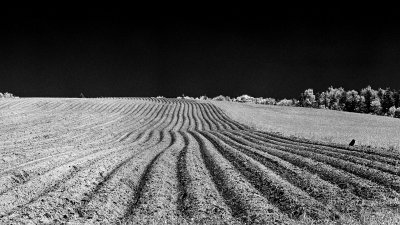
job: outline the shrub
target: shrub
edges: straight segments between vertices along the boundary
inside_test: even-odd
[[[266,104],[269,105],[275,105],[276,104],[276,100],[273,98],[266,98],[265,101]]]
[[[357,109],[357,107],[361,100],[361,98],[358,93],[357,91],[353,90],[349,91],[347,91],[346,94],[345,110],[351,112],[355,112]]]
[[[204,95],[205,96],[200,96],[200,98],[198,99],[203,100],[208,100],[208,97]]]
[[[300,101],[301,106],[306,107],[312,107],[316,101],[316,98],[313,92],[313,89],[308,89],[303,92],[301,96]]]
[[[388,114],[393,117],[395,114],[396,108],[397,107],[393,106],[389,108]]]
[[[281,106],[293,106],[293,101],[291,100],[285,99],[283,99],[279,101],[276,105]]]
[[[384,93],[383,94],[381,99],[382,113],[384,114],[388,113],[390,107],[394,105],[394,99],[392,90],[389,88],[384,89],[386,90],[380,91]]]
[[[228,96],[227,96],[220,95],[215,97],[211,100],[220,101],[231,101],[230,97]]]
[[[15,96],[11,93],[6,92],[3,94],[4,93],[0,93],[0,98],[17,98],[19,97]]]
[[[254,97],[252,97],[248,95],[244,94],[245,95],[242,95],[236,98],[236,101],[241,102],[255,102],[255,101]]]
[[[394,114],[395,119],[396,118],[400,118],[400,107],[398,108],[397,108]]]
[[[366,88],[362,89],[360,95],[364,97],[363,100],[364,100],[362,103],[362,111],[365,113],[369,113],[374,110],[371,109],[371,107],[372,101],[378,98],[378,94],[376,90],[372,89],[371,86],[367,86]]]
[[[371,111],[376,114],[380,114],[382,110],[381,104],[379,100],[380,99],[376,99],[372,101],[371,104]]]

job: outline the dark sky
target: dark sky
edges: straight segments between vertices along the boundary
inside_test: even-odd
[[[168,10],[163,11],[115,9],[86,9],[71,11],[60,8],[40,10],[26,9],[10,9],[2,13],[0,25],[0,92],[8,91],[23,97],[78,97],[82,91],[87,97],[110,96],[158,96],[175,97],[182,94],[193,96],[207,95],[212,97],[221,94],[232,96],[246,95],[281,98],[298,97],[299,93],[309,87],[321,92],[331,85],[357,90],[370,84],[375,88],[388,86],[400,90],[400,23],[395,11],[361,12],[326,9],[306,9],[294,8],[282,10],[245,10],[238,8],[212,12]]]

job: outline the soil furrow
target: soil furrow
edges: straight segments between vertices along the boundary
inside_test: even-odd
[[[281,211],[286,213],[289,217],[297,219],[306,216],[319,221],[322,220],[335,220],[339,219],[339,215],[335,211],[327,209],[323,204],[310,197],[309,195],[296,187],[292,185],[258,162],[242,153],[234,149],[214,136],[204,132],[203,134],[217,149],[220,153],[234,165],[249,182],[267,198],[269,202],[277,206]]]
[[[272,155],[276,156],[297,166],[300,168],[305,169],[313,173],[318,174],[321,178],[334,184],[345,190],[349,190],[356,195],[362,198],[367,199],[385,200],[390,199],[398,199],[398,194],[394,192],[365,179],[356,176],[352,174],[323,163],[311,159],[300,155],[292,154],[284,149],[272,148],[261,144],[263,143],[257,143],[257,140],[251,139],[246,140],[246,137],[239,138],[233,135],[229,135],[230,138],[244,145],[247,145],[255,148]]]
[[[272,205],[263,197],[261,193],[254,188],[247,182],[245,178],[240,175],[232,165],[219,154],[214,145],[197,132],[190,132],[199,144],[202,157],[209,172],[218,190],[224,198],[226,204],[230,207],[233,216],[243,223],[256,224],[283,224],[290,220],[283,215],[277,208]]]

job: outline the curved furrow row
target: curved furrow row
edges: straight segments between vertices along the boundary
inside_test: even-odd
[[[183,138],[184,146],[178,157],[178,177],[181,189],[181,208],[180,210],[187,220],[196,224],[224,224],[222,223],[235,224],[238,222],[232,215],[230,208],[225,204],[224,200],[218,191],[207,169],[201,156],[199,144],[191,134],[186,132],[180,132]]]
[[[24,196],[24,192],[31,192],[29,197],[32,197],[32,192],[31,188],[35,186],[43,186],[44,188],[36,188],[35,192],[39,192],[47,187],[52,186],[53,180],[48,178],[53,178],[57,180],[62,178],[68,175],[70,168],[79,168],[81,169],[88,165],[111,156],[114,154],[120,154],[128,148],[136,146],[154,139],[158,140],[160,138],[154,135],[154,131],[151,131],[143,135],[130,145],[122,146],[105,145],[100,148],[96,146],[88,150],[78,157],[72,158],[64,158],[63,161],[43,161],[36,165],[34,164],[27,164],[24,169],[12,170],[3,174],[2,181],[2,187],[10,185],[10,188],[2,191],[0,198],[9,195],[15,195],[14,192]],[[43,183],[50,180],[49,184]],[[52,165],[49,169],[46,165]],[[18,195],[14,197],[22,197]]]
[[[177,111],[176,120],[174,117],[174,122],[171,128],[174,132],[179,131],[180,127],[181,127],[183,122],[182,123],[183,119],[182,117],[183,113],[183,108],[182,103],[177,103],[178,107],[179,110]]]
[[[87,134],[87,132],[83,133],[77,133],[73,130],[65,132],[61,135],[58,135],[51,137],[49,132],[50,139],[49,137],[36,142],[32,147],[23,149],[18,147],[18,145],[14,146],[14,148],[18,148],[18,150],[12,152],[15,154],[23,154],[25,158],[21,160],[34,160],[47,155],[47,154],[51,154],[55,151],[56,152],[61,151],[54,146],[54,142],[56,142],[58,146],[64,146],[68,142],[74,141],[74,143],[94,143],[87,140],[93,140],[97,141],[102,140],[107,141],[103,138],[108,135],[106,133],[102,137],[95,133],[91,133]],[[39,147],[43,150],[39,152],[34,151],[30,151],[30,149],[39,148]],[[27,161],[16,161],[14,163],[24,163]],[[13,162],[10,162],[7,164],[12,165]],[[21,143],[22,146],[25,143]],[[49,148],[45,147],[48,146]],[[11,150],[10,148],[7,149]]]
[[[387,160],[390,164],[390,162],[394,165],[400,165],[400,155],[399,153],[384,151],[382,149],[366,148],[362,148],[346,146],[341,145],[329,144],[318,143],[310,141],[297,138],[293,139],[276,134],[269,133],[261,131],[254,131],[253,134],[261,137],[267,139],[279,140],[281,142],[298,144],[299,145],[303,145],[307,147],[316,148],[323,148],[327,150],[336,151],[340,151],[344,150],[344,152],[348,152],[352,154],[365,157],[369,157],[373,159],[376,158],[380,160]]]
[[[6,175],[10,176],[16,173],[21,173],[18,171],[25,171],[22,173],[27,173],[30,178],[28,170],[36,173],[40,175],[41,167],[48,169],[52,169],[52,165],[53,166],[59,165],[58,166],[62,165],[64,159],[68,162],[72,161],[77,158],[84,157],[90,154],[92,154],[103,149],[104,147],[114,143],[107,143],[100,146],[97,145],[91,146],[89,148],[84,148],[79,151],[75,151],[77,150],[71,146],[66,146],[62,149],[58,151],[59,153],[47,156],[47,157],[40,158],[26,162],[27,163],[22,163],[17,166],[5,169],[0,172],[0,179],[9,179],[4,177]],[[135,140],[132,140],[132,143],[139,143],[149,141],[145,139],[146,136],[149,140],[152,131],[147,131],[141,133],[137,136]],[[7,185],[0,181],[1,188],[0,189],[0,193],[2,193],[2,188]],[[24,180],[26,183],[26,176]],[[145,140],[147,141],[140,141]]]
[[[149,124],[147,127],[141,128],[142,129],[162,130],[164,130],[165,127],[168,126],[172,119],[173,113],[175,110],[176,106],[171,105],[167,105],[167,110],[162,113],[158,118],[154,119],[154,122]]]
[[[174,134],[160,132],[162,138],[156,143],[146,147],[141,153],[133,155],[124,161],[104,176],[104,179],[95,186],[92,189],[82,200],[80,205],[75,209],[78,214],[78,217],[72,218],[70,222],[83,223],[83,221],[100,221],[110,223],[112,224],[121,222],[125,217],[134,201],[135,196],[140,188],[140,181],[139,177],[146,173],[146,169],[159,154],[166,149],[172,146],[175,142]]]
[[[195,117],[198,118],[199,122],[200,122],[200,126],[199,130],[210,130],[211,128],[210,124],[204,119],[200,109],[199,104],[192,104],[194,105]]]
[[[52,129],[56,131],[58,130],[65,130],[72,131],[86,129],[93,129],[98,123],[102,124],[106,124],[110,121],[116,120],[111,117],[117,117],[116,121],[117,120],[122,118],[118,115],[113,115],[101,116],[97,117],[94,115],[87,114],[87,115],[80,114],[60,113],[59,117],[48,118],[43,122],[40,123],[35,126],[30,126],[27,130],[33,131],[34,129],[49,130],[49,132],[54,132],[50,130]],[[20,142],[22,142],[26,139],[27,140],[38,135],[32,132],[29,134],[19,138],[19,139],[23,138]],[[50,127],[49,127],[46,121],[52,121],[52,123],[57,123]],[[73,122],[72,118],[80,118],[74,122]],[[17,124],[16,122],[15,126],[20,126],[19,123],[24,123],[21,121]],[[14,143],[14,145],[16,144],[18,143]],[[88,124],[81,124],[86,123]]]
[[[239,122],[233,120],[226,115],[221,109],[216,106],[212,104],[209,105],[216,111],[216,114],[220,116],[222,120],[226,122],[231,124],[237,128],[235,129],[242,130],[247,130],[252,129],[247,126],[239,123]]]
[[[117,136],[121,136],[118,138],[118,142],[121,142],[127,140],[135,135],[141,134],[141,130],[153,128],[155,130],[157,126],[162,124],[167,118],[167,116],[163,116],[166,111],[167,111],[168,116],[171,110],[172,110],[170,106],[166,106],[161,110],[160,110],[156,113],[152,113],[151,117],[147,119],[146,120],[145,124],[143,119],[139,120],[140,121],[133,120],[129,123],[124,125],[129,129],[122,131],[121,130]],[[133,127],[134,129],[131,128]]]
[[[3,98],[0,102],[3,102],[2,108],[1,106],[0,109],[3,112],[11,112],[15,111],[14,109],[18,107],[24,110],[32,110],[32,100],[30,99],[15,99],[7,101],[4,101]],[[12,109],[14,110],[11,110]]]
[[[191,102],[187,102],[188,111],[187,116],[189,122],[187,130],[198,130],[198,126],[197,121],[194,116],[194,112],[193,103]]]
[[[167,125],[165,126],[164,130],[171,131],[176,131],[175,127],[176,127],[179,118],[179,114],[181,110],[181,108],[178,104],[174,104],[175,106],[174,110],[171,116],[170,115],[170,120],[169,120]]]
[[[107,106],[101,110],[102,112],[113,113],[111,112],[115,111],[116,108],[118,108],[118,106],[121,106],[121,102],[119,100],[113,101],[105,105]]]
[[[224,118],[222,116],[215,108],[215,106],[211,104],[207,104],[208,107],[210,111],[212,111],[216,118],[220,121],[227,126],[228,129],[237,130],[235,129],[240,129],[237,125],[233,123],[229,120],[227,120]]]
[[[7,102],[0,102],[0,131],[5,134],[0,136],[0,223],[9,224],[39,223],[58,224],[64,223],[77,224],[250,224],[354,224],[365,220],[363,210],[396,208],[400,199],[400,157],[393,153],[384,153],[376,150],[325,144],[294,138],[284,137],[278,134],[258,131],[231,119],[221,109],[206,101],[160,98],[126,98],[72,99],[17,99]]]
[[[347,190],[360,197],[366,199],[386,200],[391,199],[398,199],[399,195],[391,190],[377,184],[369,180],[357,176],[344,170],[339,169],[334,167],[297,154],[294,154],[284,148],[274,148],[263,145],[263,143],[258,140],[252,139],[245,136],[241,136],[234,134],[225,133],[230,138],[244,145],[250,146],[254,148],[283,159],[283,160],[287,161],[300,168],[305,169],[317,175],[321,178],[336,185],[345,190]]]
[[[32,108],[32,104],[30,100],[26,99],[22,99],[24,100],[19,100],[12,105],[6,110],[5,109],[1,109],[0,120],[0,125],[2,122],[6,122],[6,119],[8,119],[12,117],[15,118],[19,118],[17,117],[27,113],[35,112],[33,111],[38,109],[36,108]]]
[[[210,116],[214,122],[215,121],[218,125],[219,123],[219,128],[224,130],[229,129],[233,129],[235,128],[225,121],[221,120],[220,118],[215,112],[211,106],[210,108],[210,104],[206,103],[207,104],[203,104],[205,108],[210,115]]]
[[[207,104],[201,104],[201,106],[203,109],[207,117],[211,123],[215,125],[215,129],[220,130],[221,130],[225,129],[224,125],[221,122],[214,118],[211,112],[207,107]]]
[[[183,104],[184,106],[183,123],[181,127],[180,131],[183,130],[185,131],[190,129],[190,125],[191,123],[189,115],[189,106],[188,102],[184,102]]]
[[[258,150],[250,146],[233,140],[230,136],[223,133],[215,132],[212,134],[222,140],[230,146],[263,164],[265,166],[283,179],[306,192],[312,197],[331,208],[333,208],[342,213],[352,213],[356,212],[355,203],[361,201],[360,198],[349,192],[341,189],[337,186],[326,181],[317,176],[290,163],[280,158]]]
[[[17,120],[9,121],[13,123],[14,124],[3,124],[4,126],[2,127],[6,127],[10,125],[17,126],[18,124],[18,129],[19,127],[22,131],[24,127],[29,128],[36,125],[35,124],[35,123],[40,125],[44,121],[42,120],[52,121],[53,117],[48,115],[51,115],[55,113],[63,113],[69,110],[57,110],[53,109],[49,111],[47,111],[39,110],[39,111],[35,113],[31,112],[30,113],[25,115],[24,118],[18,118]],[[32,118],[36,118],[33,121]]]
[[[186,221],[179,209],[180,208],[181,200],[179,196],[180,189],[177,174],[177,160],[179,153],[184,146],[177,132],[176,134],[176,142],[168,148],[158,154],[147,167],[140,180],[133,203],[127,212],[124,219],[125,223],[133,223],[137,222],[149,224],[186,224]]]
[[[204,127],[201,122],[197,113],[198,113],[196,108],[196,104],[194,103],[190,103],[190,110],[191,108],[190,114],[192,118],[193,122],[195,125],[194,130],[203,130],[204,128]]]
[[[323,163],[348,172],[356,175],[362,178],[367,179],[387,187],[392,189],[400,193],[400,177],[373,168],[367,167],[363,165],[350,162],[346,160],[330,157],[325,155],[313,152],[307,151],[303,151],[295,147],[290,147],[276,144],[272,144],[268,141],[262,140],[263,144],[264,145],[283,150],[290,152],[293,154],[300,155]]]
[[[207,140],[204,136],[196,132],[189,131],[200,145],[200,151],[205,164],[218,190],[223,197],[226,204],[230,207],[233,216],[243,223],[256,224],[283,224],[290,220],[279,211],[276,207],[272,205],[263,197],[261,193],[257,190],[239,173],[237,171],[234,166],[221,155],[213,144]]]
[[[139,121],[139,127],[135,128],[135,129],[139,130],[145,127],[150,126],[153,124],[157,124],[163,119],[161,118],[165,118],[165,113],[171,110],[171,107],[168,105],[162,105],[162,107],[151,115],[152,116],[143,119]]]
[[[176,124],[180,127],[177,130],[177,131],[186,130],[185,127],[185,126],[188,122],[187,119],[188,119],[186,115],[187,113],[187,106],[186,102],[181,102],[180,104],[182,108],[181,115],[179,117],[182,119]]]
[[[74,151],[68,151],[64,153],[47,157],[47,158],[23,164],[18,167],[2,172],[0,179],[0,195],[10,191],[10,190],[15,189],[23,185],[32,180],[39,179],[37,178],[41,176],[45,176],[61,167],[73,164],[73,162],[78,161],[82,159],[87,159],[101,152],[111,148],[115,148],[115,146],[109,145],[105,145],[101,146],[93,146],[78,152]],[[153,131],[151,131],[144,134],[125,147],[133,147],[149,141],[153,136]]]
[[[158,130],[162,131],[164,130],[168,131],[173,130],[173,126],[175,126],[175,120],[177,117],[177,108],[179,108],[175,105],[172,107],[169,106],[169,109],[167,113],[161,114],[162,119],[160,119],[154,123],[152,123],[152,118],[150,121],[139,128],[134,128],[136,129],[131,130],[126,134],[118,141],[122,141],[126,139],[135,134],[136,134],[140,133],[139,129],[154,130]],[[128,127],[134,127],[130,123]]]
[[[147,125],[147,124],[152,122],[152,119],[158,115],[154,113],[161,107],[163,107],[159,105],[157,106],[154,105],[150,107],[147,107],[141,111],[137,113],[146,115],[141,117],[142,116],[127,117],[125,121],[125,119],[118,121],[120,123],[116,124],[115,122],[110,124],[115,127],[116,125],[117,129],[122,125],[123,129],[119,130],[115,130],[117,131],[115,135],[117,136],[119,140],[124,139],[124,136],[128,135],[128,136],[133,133],[133,131],[132,127],[137,127],[138,125],[143,126]],[[148,121],[145,123],[143,122]]]
[[[375,154],[362,152],[339,148],[335,148],[331,146],[329,147],[311,144],[306,144],[299,142],[284,139],[276,138],[277,137],[268,138],[254,134],[255,132],[250,136],[268,141],[273,141],[276,143],[281,144],[288,146],[295,146],[312,151],[325,152],[325,154],[330,154],[334,155],[335,154],[341,157],[350,157],[356,160],[363,160],[371,163],[364,163],[367,165],[373,163],[384,165],[389,164],[388,166],[392,168],[396,168],[400,164],[400,160],[398,160],[392,157],[385,157]]]
[[[257,190],[261,192],[268,201],[273,204],[283,212],[285,212],[289,217],[297,219],[303,216],[310,217],[315,220],[321,220],[338,219],[339,217],[338,213],[331,209],[326,208],[325,205],[319,202],[297,187],[286,181],[259,162],[229,146],[220,139],[210,133],[202,132],[203,135],[212,143],[216,146],[217,150],[237,168],[240,172]]]
[[[128,146],[123,148],[109,148],[112,150],[105,150],[100,152],[100,154],[94,154],[89,156],[90,158],[82,158],[60,167],[54,170],[28,182],[17,189],[17,193],[12,190],[0,196],[0,199],[4,199],[1,204],[9,205],[9,208],[3,206],[1,214],[6,213],[17,206],[22,206],[12,212],[18,216],[11,214],[7,215],[22,221],[29,218],[33,215],[26,215],[27,211],[36,214],[35,218],[40,218],[46,209],[58,205],[58,209],[62,211],[56,214],[60,217],[52,219],[65,220],[73,216],[80,215],[75,210],[80,202],[95,188],[98,183],[102,181],[107,174],[130,157],[135,156],[141,151],[146,150],[145,146],[141,147],[139,146],[133,149]],[[161,142],[162,135],[152,141]],[[148,141],[146,145],[151,144]],[[15,198],[13,202],[11,197]]]
[[[205,110],[203,106],[203,104],[198,104],[199,109],[202,117],[207,124],[208,124],[209,128],[209,130],[216,130],[218,129],[215,123],[214,123],[209,119],[208,115]]]
[[[266,142],[270,143],[274,145],[282,146],[290,148],[297,148],[297,149],[315,153],[318,154],[322,154],[331,157],[349,161],[358,164],[372,168],[376,169],[396,175],[400,175],[400,167],[395,165],[399,164],[393,160],[389,160],[385,159],[380,160],[378,157],[366,157],[363,155],[350,154],[347,152],[339,150],[333,151],[332,149],[328,150],[324,148],[318,148],[306,147],[300,144],[281,142],[279,140],[271,139],[262,139]],[[257,139],[259,137],[249,133],[249,135]],[[371,156],[370,154],[366,156]]]
[[[3,98],[1,102],[0,100],[0,110],[2,110],[6,108],[10,105],[15,104],[15,99],[11,99],[3,100]]]

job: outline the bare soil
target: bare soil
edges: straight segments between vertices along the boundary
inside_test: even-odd
[[[396,153],[358,146],[352,147],[336,144],[327,144],[299,138],[283,136],[273,132],[261,131],[232,119],[220,108],[208,102],[187,100],[147,98],[57,99],[45,98],[22,98],[0,100],[0,224],[400,224],[400,156]]]

